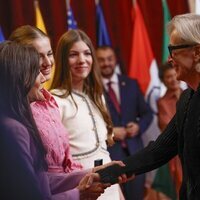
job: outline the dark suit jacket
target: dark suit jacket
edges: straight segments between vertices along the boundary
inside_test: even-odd
[[[130,154],[134,154],[137,151],[143,148],[143,144],[142,142],[141,135],[148,127],[152,120],[152,113],[149,107],[146,103],[137,83],[137,81],[129,78],[128,77],[123,75],[119,75],[118,77],[119,83],[119,88],[121,104],[121,114],[118,113],[109,96],[107,92],[105,90],[105,96],[109,111],[110,111],[111,116],[113,123],[115,127],[120,126],[125,126],[130,122],[137,122],[139,125],[140,129],[139,133],[136,137],[130,138],[126,138],[125,141],[127,145],[128,150]],[[117,160],[122,159],[124,158],[124,154],[122,149],[121,142],[116,142],[112,147],[108,148],[109,151],[113,160]]]
[[[99,172],[103,181],[108,182],[112,182],[116,181],[116,177],[120,174],[124,172],[128,174],[140,174],[157,168],[166,163],[173,157],[178,154],[181,160],[182,165],[183,169],[183,179],[182,186],[180,192],[180,200],[196,200],[200,199],[200,88],[195,93],[192,89],[188,89],[183,92],[177,106],[177,112],[164,131],[158,138],[156,141],[150,144],[144,149],[133,156],[131,156],[123,160],[127,167],[121,168],[116,165],[108,168]]]

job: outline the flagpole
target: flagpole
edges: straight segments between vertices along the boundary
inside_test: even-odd
[[[99,3],[99,0],[95,0],[96,5],[100,4]]]
[[[132,5],[134,6],[136,2],[136,0],[132,0]]]
[[[66,10],[68,11],[70,7],[70,0],[66,0]]]
[[[38,0],[34,0],[34,4],[35,8],[38,6],[39,6]]]

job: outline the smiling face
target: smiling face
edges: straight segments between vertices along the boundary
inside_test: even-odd
[[[109,79],[113,74],[115,69],[116,64],[117,60],[116,62],[116,57],[114,52],[111,48],[107,48],[103,49],[99,48],[101,49],[97,49],[96,53],[100,69],[102,77]]]
[[[180,86],[180,82],[177,79],[177,75],[175,69],[171,68],[170,68],[166,70],[163,75],[163,81],[166,87],[170,90],[179,90]]]
[[[40,56],[40,69],[46,80],[47,82],[51,77],[51,73],[54,62],[53,52],[51,47],[50,42],[48,37],[41,37],[34,40],[33,40],[32,44],[36,49],[38,52]]]
[[[29,92],[28,95],[30,102],[37,101],[37,100],[41,100],[43,99],[43,95],[41,90],[43,89],[43,84],[46,80],[42,73],[40,72],[36,78],[34,85]]]
[[[92,68],[93,60],[92,56],[91,51],[87,45],[83,41],[79,41],[74,43],[69,52],[69,54],[68,61],[72,77],[72,81],[73,85],[80,85],[82,88],[85,79],[87,78]]]

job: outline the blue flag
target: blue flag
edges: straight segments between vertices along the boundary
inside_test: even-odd
[[[2,31],[1,26],[0,27],[0,42],[2,42],[6,39],[5,38]]]
[[[77,29],[77,23],[74,17],[73,12],[70,6],[67,12],[67,18],[68,30],[75,29]]]
[[[98,3],[96,7],[97,21],[97,45],[100,46],[106,45],[111,46],[111,43],[109,35],[107,29],[103,13],[102,9],[99,3]]]

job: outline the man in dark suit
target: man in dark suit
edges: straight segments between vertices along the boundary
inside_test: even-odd
[[[103,46],[98,48],[96,52],[101,72],[103,85],[104,85],[106,102],[111,115],[112,120],[114,125],[114,136],[115,144],[111,147],[108,148],[112,159],[115,160],[122,160],[128,156],[133,154],[137,151],[143,148],[141,136],[148,127],[152,120],[152,113],[149,107],[146,103],[136,80],[131,79],[124,75],[118,75],[115,70],[117,64],[117,60],[114,51],[111,47],[107,46]],[[139,200],[143,200],[144,192],[145,176],[141,175],[132,181],[124,184],[122,188],[125,196],[126,200],[132,200],[134,199]]]

